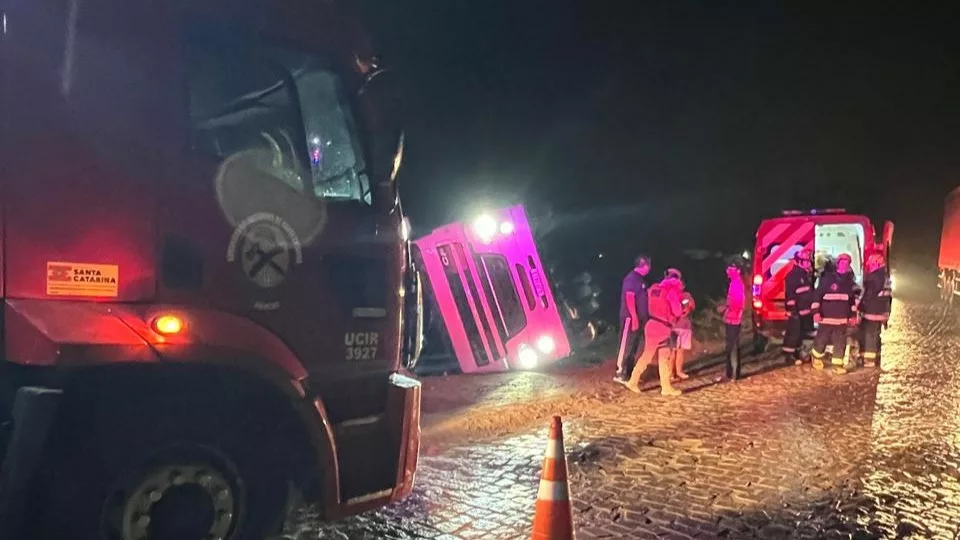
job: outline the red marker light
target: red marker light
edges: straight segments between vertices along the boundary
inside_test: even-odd
[[[756,309],[758,309],[762,308],[762,301],[758,300],[755,300],[753,303],[753,307]]]
[[[761,285],[763,280],[762,275],[759,275],[759,274],[754,276],[753,280],[753,284],[756,285]]]

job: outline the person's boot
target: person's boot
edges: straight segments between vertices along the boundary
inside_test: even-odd
[[[660,379],[661,391],[661,395],[666,396],[677,396],[682,394],[682,391],[673,387],[671,381],[671,368],[669,359],[658,362],[658,367]]]
[[[812,364],[813,368],[819,371],[822,371],[825,367],[824,363],[822,358],[814,357],[812,361]]]
[[[646,362],[641,363],[639,360],[634,366],[629,379],[625,382],[623,384],[627,389],[637,394],[642,393],[639,383],[642,375],[646,368]]]

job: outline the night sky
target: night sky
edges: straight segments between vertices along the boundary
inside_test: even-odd
[[[862,1],[848,11],[806,3],[736,2],[513,0],[363,0],[366,15],[387,61],[401,68],[412,85],[407,120],[408,146],[400,193],[418,231],[473,215],[483,204],[525,203],[534,215],[551,210],[570,226],[561,235],[590,246],[590,252],[610,251],[621,269],[630,255],[666,238],[677,248],[734,249],[751,246],[758,220],[786,208],[845,207],[897,222],[896,256],[931,265],[935,259],[943,195],[960,182],[960,66],[957,17],[893,2],[889,8]]]

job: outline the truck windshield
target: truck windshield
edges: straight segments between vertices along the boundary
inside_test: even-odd
[[[348,96],[345,92],[340,78],[321,57],[308,52],[271,43],[260,36],[206,19],[190,20],[186,37],[193,147],[198,150],[224,158],[246,151],[260,150],[257,168],[301,191],[325,199],[370,202],[369,183]]]

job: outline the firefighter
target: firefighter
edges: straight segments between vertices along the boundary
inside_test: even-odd
[[[793,260],[794,265],[785,280],[786,307],[789,315],[782,349],[785,363],[794,363],[799,366],[803,361],[802,347],[804,338],[813,327],[813,317],[812,306],[814,299],[812,268],[812,262],[810,252],[806,250],[802,250],[795,253]]]
[[[819,325],[812,353],[814,369],[823,370],[825,353],[828,343],[834,347],[830,363],[836,366],[836,373],[846,373],[853,366],[846,346],[848,327],[856,324],[856,299],[858,289],[851,266],[851,255],[844,253],[838,257],[833,271],[825,272],[820,279],[812,306],[815,316],[815,320]]]
[[[681,299],[682,287],[680,280],[672,276],[668,276],[658,283],[651,286],[648,292],[649,301],[648,306],[649,318],[644,327],[644,346],[642,355],[637,361],[630,378],[626,385],[632,392],[640,393],[640,378],[650,362],[657,362],[662,396],[676,396],[682,394],[682,391],[673,387],[671,379],[671,354],[674,340],[673,328],[683,314]]]
[[[647,256],[641,255],[636,258],[634,267],[625,277],[622,282],[620,316],[621,334],[617,362],[617,371],[614,377],[614,381],[623,384],[627,384],[633,367],[633,361],[643,348],[644,330],[644,325],[648,317],[648,305],[647,285],[644,278],[649,274],[651,267],[651,259]]]
[[[862,318],[860,329],[862,340],[862,356],[865,366],[874,367],[880,363],[881,337],[882,329],[886,327],[889,317],[892,299],[892,293],[886,269],[884,256],[880,253],[874,253],[868,259],[866,265],[867,273],[864,278],[863,294],[860,303],[860,311]]]

